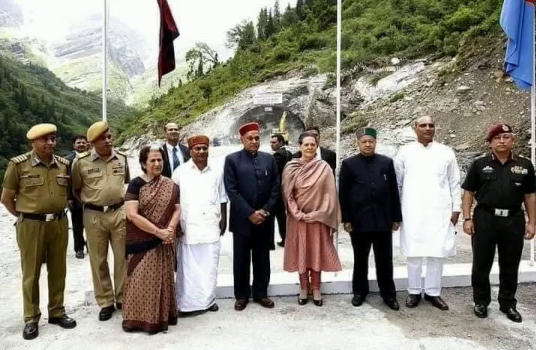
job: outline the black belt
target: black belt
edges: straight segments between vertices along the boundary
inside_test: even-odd
[[[489,206],[481,204],[478,204],[476,208],[482,209],[490,213],[495,216],[500,217],[509,217],[513,216],[521,211],[521,207],[511,208],[496,208]]]
[[[61,211],[56,213],[42,214],[26,213],[22,213],[22,215],[23,219],[27,219],[39,221],[44,221],[46,222],[58,220],[64,217],[65,215],[65,211]]]
[[[87,203],[88,204],[84,204],[84,207],[93,210],[103,212],[113,211],[118,209],[122,207],[124,203],[124,201],[122,201],[118,203],[113,205],[107,206],[99,206]]]

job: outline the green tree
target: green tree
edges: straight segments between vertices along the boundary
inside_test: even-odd
[[[232,28],[227,32],[227,39],[226,46],[229,48],[237,47],[239,49],[244,50],[254,45],[257,39],[255,32],[255,28],[253,22],[244,20],[239,24]]]
[[[262,7],[259,13],[257,25],[257,35],[259,40],[265,40],[266,38],[265,34],[266,30],[267,20],[267,9]]]
[[[282,18],[280,8],[279,0],[275,0],[273,15],[274,27],[274,32],[278,32],[280,30],[281,26],[281,20]]]

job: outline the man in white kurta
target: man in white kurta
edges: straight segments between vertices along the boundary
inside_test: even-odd
[[[226,208],[227,198],[223,181],[223,170],[215,168],[208,164],[208,155],[209,139],[205,136],[193,136],[188,141],[191,159],[176,169],[173,174],[172,179],[180,186],[180,199],[181,211],[180,222],[182,233],[177,251],[177,258],[178,264],[176,280],[176,287],[178,308],[181,314],[202,311],[218,311],[218,306],[215,301],[216,297],[217,278],[220,248],[220,237],[226,230]]]
[[[395,168],[401,197],[403,221],[401,227],[401,251],[407,257],[408,279],[408,297],[406,301],[406,307],[415,307],[419,304],[423,290],[425,299],[441,310],[448,310],[448,305],[440,298],[442,270],[445,258],[454,254],[455,250],[455,233],[454,226],[458,220],[461,207],[460,176],[455,154],[450,147],[434,141],[435,127],[434,120],[430,117],[421,117],[415,123],[415,131],[417,135],[417,141],[401,147],[395,159]],[[423,289],[422,282],[422,266],[426,259],[426,273]]]

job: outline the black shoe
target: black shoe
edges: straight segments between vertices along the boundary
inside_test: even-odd
[[[476,304],[474,307],[474,314],[479,318],[487,318],[488,314],[487,310],[487,306],[480,304]]]
[[[275,305],[273,301],[270,299],[266,297],[267,298],[253,298],[254,302],[260,304],[262,307],[267,308],[274,308]]]
[[[77,324],[75,320],[71,318],[66,315],[63,315],[59,317],[49,318],[48,323],[50,324],[54,324],[58,325],[63,328],[67,329],[71,329],[76,327]]]
[[[304,306],[302,305],[306,305],[308,302],[308,298],[301,299],[298,295],[298,304]]]
[[[122,303],[118,302],[117,301],[115,308],[118,310],[122,310]]]
[[[249,301],[248,299],[240,299],[236,300],[234,307],[236,311],[243,311],[246,307]]]
[[[99,320],[102,321],[106,321],[110,319],[115,309],[113,305],[112,306],[106,307],[101,309],[99,313]]]
[[[366,297],[360,294],[355,294],[353,297],[351,302],[354,307],[358,307],[362,305]]]
[[[215,312],[219,311],[219,307],[215,302],[212,306],[207,309],[207,311],[214,312]]]
[[[77,251],[75,255],[77,259],[84,259],[84,254],[83,250],[78,250],[80,251]]]
[[[284,242],[282,241],[278,242],[277,241],[277,245],[280,247],[284,247]]]
[[[38,323],[36,322],[30,322],[25,324],[25,326],[23,330],[23,338],[26,340],[30,340],[35,339],[38,335]]]
[[[522,317],[520,313],[513,307],[508,307],[510,308],[500,308],[500,311],[506,314],[507,318],[512,321],[517,323],[521,323],[522,321]]]
[[[405,302],[406,307],[410,308],[414,308],[418,306],[421,300],[421,295],[419,294],[408,294],[408,295]]]
[[[386,298],[388,299],[384,299],[384,303],[391,309],[397,311],[398,311],[400,307],[399,308],[399,304],[396,299],[397,298]]]
[[[440,296],[430,296],[426,294],[425,295],[425,300],[429,301],[433,306],[443,311],[445,311],[449,310],[449,308],[447,304],[443,300]]]
[[[314,306],[315,305],[319,307],[321,307],[323,305],[323,301],[322,299],[318,300],[313,299]]]

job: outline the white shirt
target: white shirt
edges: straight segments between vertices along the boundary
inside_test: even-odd
[[[182,242],[186,244],[201,244],[219,242],[220,236],[221,204],[228,202],[223,180],[223,171],[208,165],[201,172],[191,159],[173,171],[172,180],[180,187],[180,201],[181,211],[180,220],[181,228],[183,233]]]
[[[183,164],[184,162],[184,158],[181,150],[179,144],[176,145],[178,146],[173,146],[166,142],[166,147],[168,155],[168,158],[170,165],[171,172],[173,173],[174,169],[173,158],[173,148],[176,147],[177,151],[176,151],[179,161],[179,166]]]
[[[426,146],[418,142],[413,142],[400,148],[395,158],[395,167],[401,198],[403,221],[401,225],[401,252],[408,257],[446,257],[452,255],[455,244],[455,234],[454,228],[450,221],[452,213],[460,211],[461,205],[460,174],[455,154],[450,147],[436,142],[432,142]]]

